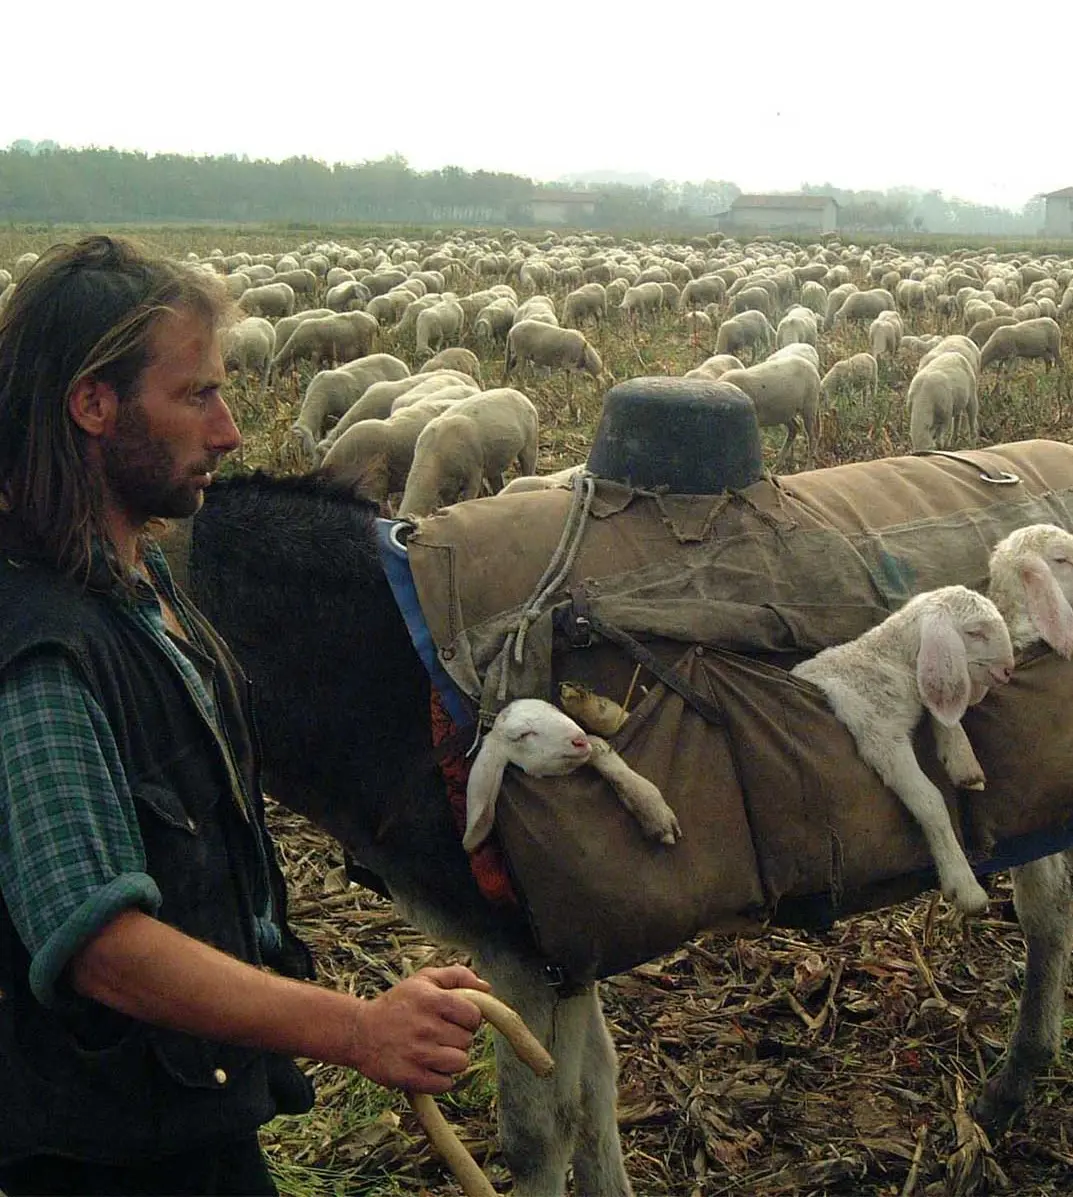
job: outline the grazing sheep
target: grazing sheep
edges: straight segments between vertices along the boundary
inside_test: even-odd
[[[598,283],[587,283],[568,293],[564,301],[562,323],[563,327],[578,327],[590,318],[597,323],[606,318],[608,309],[606,288]]]
[[[459,347],[450,347],[437,353],[420,367],[417,374],[423,374],[445,369],[452,370],[469,375],[480,385],[482,381],[479,359],[471,350]]]
[[[833,328],[838,313],[849,295],[857,293],[859,289],[856,285],[850,282],[845,282],[832,289],[828,295],[824,323],[825,329],[829,330]]]
[[[504,377],[508,376],[518,367],[530,363],[536,367],[549,370],[585,371],[598,381],[605,376],[602,361],[595,349],[578,330],[554,327],[535,320],[525,320],[512,326],[507,337]]]
[[[305,310],[279,319],[275,324],[275,343],[277,349],[282,347],[296,328],[306,320],[331,316],[335,314],[331,309],[323,308]]]
[[[929,361],[923,360],[909,386],[907,400],[910,418],[910,441],[915,451],[937,447],[946,448],[962,436],[963,427],[967,426],[970,447],[978,438],[978,400],[976,375],[967,359],[959,352],[950,350]]]
[[[630,768],[604,739],[588,734],[566,714],[545,700],[522,698],[505,705],[482,740],[467,780],[466,825],[462,843],[465,850],[472,853],[492,832],[497,798],[508,763],[535,777],[566,775],[589,763],[610,782],[627,810],[636,820],[646,837],[671,846],[682,836],[676,816],[655,785]]]
[[[718,276],[707,274],[691,280],[684,285],[679,298],[680,308],[686,309],[706,306],[710,303],[721,303],[726,297],[727,286],[724,280]]]
[[[776,341],[779,348],[795,343],[801,343],[816,346],[818,332],[815,314],[809,309],[797,305],[789,310],[779,322],[776,331]]]
[[[237,301],[239,307],[245,314],[266,317],[280,317],[289,316],[294,313],[296,298],[294,290],[288,284],[280,282],[250,287],[243,291]]]
[[[972,369],[974,375],[978,377],[980,370],[981,352],[968,337],[958,334],[950,334],[942,338],[922,356],[918,365],[918,371],[925,368],[940,357],[946,354],[956,354],[964,358]]]
[[[745,369],[728,371],[720,381],[736,386],[752,399],[760,426],[785,425],[787,434],[774,468],[777,473],[791,456],[797,432],[796,418],[800,413],[805,431],[807,464],[812,467],[818,435],[818,417],[820,405],[820,378],[817,368],[810,362],[796,353],[784,358],[764,361]]]
[[[371,298],[369,291],[361,282],[354,280],[346,280],[328,289],[325,296],[325,305],[334,311],[339,312],[364,309]]]
[[[534,295],[516,307],[513,324],[518,324],[527,320],[535,320],[558,328],[559,323],[552,300],[547,295]]]
[[[400,410],[385,419],[367,419],[351,424],[333,441],[321,460],[320,470],[327,475],[344,480],[358,493],[382,504],[386,503],[390,495],[403,492],[413,460],[416,442],[420,433],[429,422],[452,406],[459,399],[441,398],[426,398]]]
[[[263,317],[249,316],[221,332],[221,350],[225,367],[229,370],[236,370],[243,373],[255,373],[261,376],[262,387],[267,386],[275,347],[276,331],[272,323]]]
[[[731,370],[741,370],[745,368],[741,360],[734,355],[723,353],[712,355],[698,366],[686,372],[684,377],[689,378],[701,377],[718,381],[726,373]]]
[[[399,509],[400,515],[421,516],[452,503],[478,497],[485,480],[495,494],[504,487],[504,473],[515,461],[522,475],[535,473],[540,419],[532,402],[519,391],[508,388],[498,388],[465,398],[427,424],[417,439],[413,462]]]
[[[302,321],[277,351],[273,360],[273,372],[277,374],[281,371],[292,368],[301,360],[311,361],[318,368],[326,363],[337,364],[368,355],[379,327],[374,319],[362,310]]]
[[[992,333],[981,350],[980,365],[981,370],[997,363],[1001,364],[1017,358],[1042,358],[1049,369],[1052,364],[1061,367],[1061,328],[1053,318],[1044,316],[997,328]]]
[[[743,288],[734,295],[731,304],[732,311],[736,314],[751,310],[760,311],[770,319],[774,313],[774,301],[772,295],[763,285],[751,285]]]
[[[713,332],[713,324],[709,315],[703,311],[691,310],[685,313],[683,317],[684,328],[694,339],[702,334],[709,335]]]
[[[437,296],[437,303],[418,313],[416,320],[415,347],[415,356],[433,355],[435,350],[448,341],[456,340],[461,337],[464,321],[464,312],[457,300]]]
[[[801,287],[800,303],[821,318],[825,317],[828,303],[828,292],[821,282],[812,280],[806,280]]]
[[[1014,904],[1026,942],[1025,997],[1019,1005],[1015,1028],[998,1071],[987,1081],[972,1113],[988,1127],[1004,1127],[1016,1109],[1028,1101],[1035,1077],[1050,1066],[1062,1048],[1065,984],[1073,941],[1073,852],[1067,851],[1012,868]],[[1054,525],[1038,524],[1017,529],[995,547],[990,557],[989,595],[1007,622],[1014,651],[1019,653],[1041,639],[1065,659],[1073,655],[1073,534]]]
[[[512,300],[506,297],[498,297],[480,309],[473,323],[473,331],[478,343],[488,342],[495,343],[504,342],[515,317],[518,305]]]
[[[750,311],[729,318],[720,325],[717,335],[715,349],[717,354],[730,354],[740,357],[745,349],[750,349],[753,362],[762,353],[767,353],[774,347],[775,331],[763,313]]]
[[[437,371],[431,374],[417,374],[401,379],[375,382],[357,399],[333,427],[328,430],[318,448],[322,453],[350,424],[366,419],[386,419],[404,398],[412,396],[411,401],[429,397],[440,388],[448,386],[461,386],[471,392],[480,389],[472,377],[461,372],[451,371]]]
[[[979,703],[992,685],[1007,682],[1015,664],[1007,626],[993,601],[963,586],[947,586],[915,596],[881,623],[850,642],[828,648],[792,669],[793,674],[822,689],[833,711],[854,738],[859,753],[906,806],[922,828],[938,872],[942,894],[965,913],[979,913],[986,908],[987,895],[975,877],[954,832],[942,794],[921,770],[912,747],[912,733],[926,710],[931,716],[939,757],[951,781],[961,787],[982,788],[984,777],[960,722],[968,706]]]
[[[885,310],[869,324],[869,342],[872,356],[877,359],[885,356],[894,357],[900,345],[904,330],[900,316],[895,311]]]
[[[835,326],[843,325],[853,322],[862,322],[874,320],[882,310],[896,311],[896,305],[893,297],[887,289],[875,288],[867,291],[857,291],[847,295],[835,314],[834,321]]]
[[[979,321],[970,326],[967,337],[982,350],[992,333],[998,328],[1018,323],[1014,317],[1007,315],[996,315],[990,318]]]
[[[628,318],[635,321],[644,316],[656,315],[663,308],[666,298],[663,288],[659,282],[649,281],[628,288],[618,306],[620,311]]]
[[[766,360],[773,361],[792,356],[798,356],[810,362],[818,371],[820,364],[819,354],[814,345],[801,342],[790,342],[770,354]]]
[[[866,400],[874,402],[878,391],[878,364],[873,354],[864,352],[836,361],[821,379],[821,393],[830,404],[838,394],[856,393]]]

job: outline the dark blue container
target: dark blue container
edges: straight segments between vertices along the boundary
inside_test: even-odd
[[[601,418],[588,459],[588,467],[595,475],[645,489],[668,487],[672,493],[714,494],[746,487],[762,478],[762,445],[753,403],[738,387],[702,378],[640,377],[617,384],[605,394]]]

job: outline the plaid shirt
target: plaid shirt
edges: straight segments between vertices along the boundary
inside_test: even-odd
[[[162,903],[160,891],[149,873],[133,800],[109,723],[75,667],[63,651],[45,648],[16,661],[0,681],[0,892],[32,960],[30,978],[34,994],[46,1005],[55,1001],[55,985],[72,955],[120,912],[135,906],[154,916]],[[165,629],[162,610],[152,587],[140,578],[132,598],[118,586],[111,597],[122,617],[132,621],[164,649],[209,722],[217,726],[212,695],[195,666]],[[175,597],[164,555],[154,544],[145,559],[164,594]]]

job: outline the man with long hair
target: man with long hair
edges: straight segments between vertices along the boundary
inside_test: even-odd
[[[347,1065],[384,1084],[439,1094],[464,1066],[481,1013],[455,987],[488,987],[464,966],[426,969],[367,1002],[310,983],[309,955],[287,926],[283,879],[265,825],[244,680],[224,642],[173,584],[160,550],[146,533],[153,519],[194,515],[219,463],[242,439],[224,400],[219,334],[233,313],[220,281],[196,267],[146,255],[125,240],[98,236],[48,250],[14,290],[0,318],[0,1190],[8,1194],[274,1193],[256,1129],[278,1113],[306,1111],[314,1098],[292,1055]]]

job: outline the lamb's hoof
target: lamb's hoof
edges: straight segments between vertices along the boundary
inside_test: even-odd
[[[643,830],[648,837],[669,846],[676,844],[682,835],[680,825],[674,813],[668,808],[665,817],[655,820]]]
[[[961,782],[959,788],[966,790],[977,791],[984,791],[986,787],[984,779],[980,779],[967,782]]]

